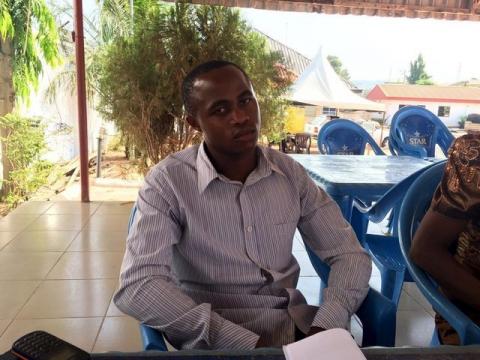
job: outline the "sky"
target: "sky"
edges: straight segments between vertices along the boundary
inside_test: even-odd
[[[421,52],[425,60],[427,72],[436,83],[447,84],[476,77],[480,79],[480,22],[469,22],[423,19],[394,18],[291,12],[280,12],[250,9],[241,9],[243,16],[252,26],[310,58],[314,57],[320,47],[325,55],[337,55],[354,80],[403,81],[404,73],[409,71],[409,65]]]
[[[391,81],[402,81],[409,68],[409,64],[422,52],[428,73],[437,84],[447,84],[472,78],[480,78],[480,22],[455,21],[423,19],[393,18],[345,15],[331,15],[314,13],[286,12],[240,8],[243,18],[253,27],[312,59],[321,47],[324,55],[337,55],[351,75],[351,80],[376,82]],[[91,12],[96,0],[84,0],[85,14]]]

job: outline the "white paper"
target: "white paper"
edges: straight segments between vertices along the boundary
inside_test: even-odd
[[[349,332],[343,329],[332,329],[317,333],[302,340],[282,347],[287,360],[313,360],[317,359],[326,360],[367,360],[363,354]]]

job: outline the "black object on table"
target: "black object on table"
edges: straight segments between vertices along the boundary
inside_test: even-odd
[[[259,350],[242,351],[238,350],[224,351],[192,351],[160,352],[152,351],[133,353],[121,353],[117,352],[107,353],[92,354],[92,359],[103,360],[121,359],[126,360],[150,360],[154,359],[167,360],[225,360],[229,359],[234,360],[286,360],[281,349],[257,349]],[[427,348],[366,348],[361,350],[368,360],[416,360],[420,359],[425,360],[476,360],[480,359],[480,346],[466,346],[462,347],[444,346],[445,347]],[[320,353],[318,359],[327,360],[322,358]],[[307,360],[317,360],[315,359],[304,359]]]

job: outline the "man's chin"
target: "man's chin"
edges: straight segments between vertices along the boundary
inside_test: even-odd
[[[229,151],[232,155],[234,154],[239,156],[248,155],[255,152],[256,148],[257,148],[258,142],[256,139],[255,141],[240,143],[242,144],[234,144],[237,146],[232,146],[229,150]]]

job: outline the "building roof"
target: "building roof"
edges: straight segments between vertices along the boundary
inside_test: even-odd
[[[255,29],[255,31],[259,33],[266,38],[268,44],[271,51],[276,51],[281,53],[283,57],[283,63],[288,69],[292,71],[298,76],[302,74],[311,62],[311,60],[293,49],[272,38],[259,30]]]
[[[444,102],[471,103],[480,103],[480,88],[476,87],[456,86],[415,85],[405,84],[382,84],[374,87],[368,95],[367,98],[371,100],[413,100],[435,102],[441,101]]]
[[[452,1],[440,0],[326,0],[220,0],[187,0],[195,4],[230,6],[231,7],[246,7],[258,9],[285,11],[313,12],[331,14],[376,16],[389,17],[428,18],[451,20],[461,20],[480,21],[480,0],[458,0]]]
[[[262,32],[257,29],[253,29],[258,33],[265,37],[269,45],[271,51],[277,51],[281,53],[283,57],[283,64],[287,69],[291,71],[295,74],[297,78],[302,74],[310,64],[313,61],[295,50],[287,46],[279,41],[272,38],[266,34]],[[357,86],[351,81],[341,78],[352,91],[359,90]]]

